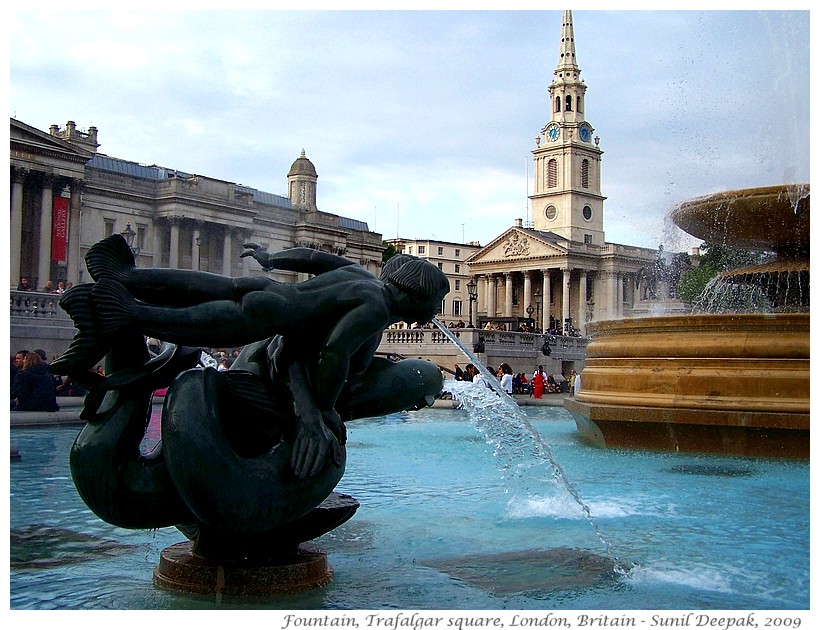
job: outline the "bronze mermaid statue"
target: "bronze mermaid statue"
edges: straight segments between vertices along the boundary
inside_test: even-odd
[[[85,258],[93,282],[72,287],[59,302],[77,328],[70,348],[50,366],[54,373],[69,375],[89,388],[82,417],[87,421],[71,450],[71,473],[82,500],[103,520],[125,528],[177,527],[194,542],[197,554],[215,558],[272,557],[294,552],[300,542],[315,538],[350,518],[359,506],[355,499],[332,492],[345,471],[345,421],[428,406],[442,388],[440,368],[428,361],[408,359],[395,362],[374,355],[385,327],[399,321],[426,323],[433,319],[450,285],[445,275],[429,262],[399,253],[384,264],[380,278],[345,258],[306,248],[295,248],[272,254],[250,242],[241,256],[252,256],[266,270],[277,269],[313,274],[307,281],[283,284],[265,276],[231,277],[193,270],[138,268],[123,237],[115,234],[93,245]],[[140,450],[152,408],[152,391],[168,387],[162,411],[161,441],[150,454]],[[200,347],[244,347],[230,369],[221,372],[200,363]],[[162,339],[164,351],[151,359],[144,337]],[[89,370],[105,357],[108,376],[101,378]]]

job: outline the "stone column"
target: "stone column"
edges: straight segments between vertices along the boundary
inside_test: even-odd
[[[619,285],[620,275],[617,271],[613,271],[612,274],[612,318],[617,319],[620,315],[621,307],[620,309],[621,304],[620,283]]]
[[[225,228],[223,240],[223,265],[222,274],[226,276],[232,276],[232,259],[231,255],[232,251],[232,231],[230,227],[226,225]]]
[[[12,176],[11,197],[10,238],[10,281],[12,290],[17,289],[20,281],[23,212],[23,183],[28,173],[23,169],[14,168]]]
[[[530,270],[526,270],[523,272],[524,278],[523,305],[524,313],[526,313],[526,309],[530,306],[536,307],[532,303],[532,279]]]
[[[80,219],[81,209],[81,193],[83,184],[82,180],[75,179],[70,182],[70,202],[68,228],[67,259],[67,271],[66,280],[76,285],[80,280],[80,270],[82,266],[82,259],[80,253],[80,237],[81,223]]]
[[[513,312],[513,282],[514,280],[512,272],[507,272],[504,274],[505,282],[505,310],[504,308],[505,317],[511,317]]]
[[[493,320],[497,315],[496,305],[497,285],[497,278],[495,274],[488,274],[488,286],[487,309],[487,318]]]
[[[180,218],[176,217],[169,217],[170,231],[169,267],[173,269],[179,269],[179,242],[180,222]]]
[[[551,313],[551,273],[549,269],[545,269],[542,271],[543,275],[542,298],[543,302],[543,306],[541,311],[542,315],[542,331],[547,331],[549,328],[549,320]]]
[[[257,269],[260,268],[258,264],[252,256],[248,256],[241,259],[242,261],[242,275],[250,275],[251,271],[251,261],[253,261]],[[240,230],[240,236],[242,236],[242,243],[254,242],[253,235],[249,230]]]
[[[587,270],[582,270],[580,274],[579,285],[579,307],[578,322],[575,327],[582,335],[585,334],[585,329],[587,318],[587,290],[588,274]]]
[[[162,250],[164,239],[165,228],[164,224],[155,220],[152,227],[153,231],[153,254],[152,265],[156,268],[162,267]]]
[[[36,289],[41,289],[50,278],[51,266],[51,247],[52,225],[53,202],[55,178],[47,175],[44,179],[44,185],[42,193],[39,239],[38,270],[38,277]]]
[[[201,234],[204,223],[201,221],[195,221],[192,231],[191,242],[191,250],[192,254],[191,259],[191,268],[194,270],[200,270],[202,239]]]
[[[571,269],[567,268],[562,269],[563,279],[562,314],[561,329],[563,333],[566,320],[570,318],[570,305]]]

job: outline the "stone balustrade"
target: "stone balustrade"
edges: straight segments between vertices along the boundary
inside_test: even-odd
[[[478,354],[483,361],[494,366],[503,360],[520,371],[538,364],[549,365],[552,371],[561,368],[564,361],[574,363],[573,369],[579,370],[585,360],[587,338],[492,330],[464,328],[450,330],[470,351],[481,350]],[[439,329],[386,329],[378,350],[381,354],[427,358],[444,366],[465,362],[465,357]],[[544,353],[545,343],[549,346],[549,354]]]
[[[471,351],[482,350],[477,354],[483,362],[494,366],[505,360],[517,371],[526,371],[539,364],[551,371],[565,370],[568,364],[579,372],[586,358],[587,338],[467,328],[449,330]],[[75,332],[71,319],[59,306],[60,295],[35,292],[24,292],[12,290],[10,294],[11,340],[13,348],[44,348],[50,355],[64,352]],[[386,329],[377,352],[381,354],[426,358],[443,366],[466,362],[463,353],[437,328],[422,329]],[[549,348],[549,354],[545,354],[545,341]]]
[[[10,292],[10,317],[52,318],[63,319],[70,323],[70,317],[59,307],[58,303],[61,296],[57,294],[53,294],[37,292],[27,292],[14,290]]]

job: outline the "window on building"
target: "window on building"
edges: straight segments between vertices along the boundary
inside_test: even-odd
[[[576,96],[576,111],[581,112],[583,112],[583,100],[581,95]]]
[[[456,258],[460,258],[460,254],[461,254],[460,248],[456,248],[454,251],[454,254]]]
[[[456,279],[454,285],[454,290],[456,291],[460,291],[460,280],[458,279]]]
[[[147,226],[137,226],[135,241],[135,246],[141,249],[141,250],[146,248],[146,240]]]
[[[555,96],[555,101],[554,112],[560,112],[561,110],[561,101],[560,96]]]
[[[437,252],[439,256],[443,256],[444,254],[444,248],[440,246],[440,247],[437,248]]]
[[[572,111],[572,96],[567,94],[566,99],[566,104],[565,111],[569,112]]]
[[[461,273],[460,268],[460,264],[455,264],[455,268],[454,272],[457,273]]]
[[[462,314],[462,302],[459,300],[453,300],[453,316],[461,316]]]
[[[407,254],[412,255],[413,253],[413,248],[412,246],[408,246],[407,249]]]
[[[546,175],[548,188],[553,188],[557,187],[558,183],[558,164],[557,160],[553,158],[548,161],[547,166],[547,171]]]
[[[419,255],[427,253],[426,252],[426,246],[418,246],[418,253]]]
[[[442,300],[437,311],[437,314],[443,314],[445,311],[445,300]]]
[[[584,234],[584,243],[587,244],[592,244],[593,240],[592,239],[592,235],[590,234]]]
[[[437,264],[439,269],[442,270],[443,270],[443,264],[444,263],[440,262],[438,263]]]
[[[551,221],[555,219],[558,213],[557,208],[553,205],[549,205],[545,210],[545,215],[547,219]]]
[[[590,221],[592,217],[592,210],[590,206],[589,205],[585,205],[582,211],[583,218],[587,221]]]
[[[589,161],[590,160],[584,159],[581,165],[581,183],[583,188],[589,188],[589,172],[590,168]]]
[[[104,237],[108,237],[113,235],[114,231],[115,222],[112,220],[104,220]]]

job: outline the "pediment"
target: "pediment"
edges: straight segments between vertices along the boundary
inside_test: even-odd
[[[12,149],[16,147],[30,153],[39,154],[49,153],[63,155],[88,161],[94,154],[87,150],[76,146],[62,139],[42,131],[10,117],[10,142]]]
[[[568,253],[566,248],[557,243],[557,237],[553,234],[523,228],[513,227],[501,234],[467,260],[470,266],[542,259],[555,256],[564,256]]]

